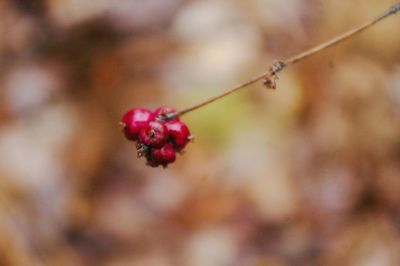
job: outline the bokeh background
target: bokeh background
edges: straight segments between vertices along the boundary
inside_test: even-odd
[[[196,139],[169,169],[147,167],[143,159],[136,158],[135,145],[124,139],[117,125],[122,114],[131,107],[155,108],[164,104],[185,108],[264,71],[274,60],[290,56],[380,14],[397,1],[275,0],[95,0],[1,0],[0,5],[0,266],[80,265],[129,266],[169,266],[360,265],[367,266],[400,265],[400,17],[392,17],[360,35],[285,70],[280,76],[277,91],[265,90],[260,83],[183,117]]]

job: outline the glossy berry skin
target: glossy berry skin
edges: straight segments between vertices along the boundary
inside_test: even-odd
[[[122,124],[124,133],[127,139],[135,141],[136,140],[137,140],[141,129],[147,124],[151,121],[154,120],[154,115],[150,110],[139,108],[134,108],[125,113],[125,114],[122,119],[121,124]]]
[[[136,148],[138,157],[145,157],[148,166],[153,167],[163,166],[164,168],[176,160],[176,153],[180,153],[191,139],[192,139],[188,127],[182,122],[180,120],[179,115],[175,117],[176,113],[176,109],[172,107],[164,107],[157,108],[153,113],[149,110],[141,108],[134,108],[125,113],[120,123],[123,127],[123,131],[127,139],[136,142]]]
[[[190,140],[191,138],[190,132],[187,126],[183,123],[179,121],[170,121],[165,123],[165,127],[167,128],[168,134],[173,147],[176,151],[181,151],[186,145]]]
[[[168,107],[164,106],[159,108],[154,111],[155,118],[157,118],[163,121],[180,121],[179,117],[175,117],[175,118],[169,120],[168,117],[169,114],[172,114],[176,112],[176,109],[172,107]]]
[[[142,143],[147,145],[151,147],[159,148],[163,146],[164,145],[166,141],[168,136],[168,132],[164,124],[160,122],[156,121],[150,121],[141,128],[139,135],[139,139]]]
[[[150,163],[149,163],[151,166],[156,165],[163,165],[165,168],[169,163],[173,163],[176,159],[176,156],[174,148],[169,144],[167,142],[164,146],[158,149],[156,148],[152,149],[150,156]]]

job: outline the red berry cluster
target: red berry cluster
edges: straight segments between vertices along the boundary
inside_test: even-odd
[[[170,163],[174,162],[176,158],[176,152],[181,152],[186,145],[192,138],[189,130],[185,123],[180,121],[179,117],[172,117],[176,110],[170,107],[161,107],[153,112],[149,110],[140,108],[134,108],[128,111],[123,117],[121,123],[125,135],[128,140],[137,141],[137,151],[139,157],[146,157],[148,166],[157,167],[161,165],[165,167]]]

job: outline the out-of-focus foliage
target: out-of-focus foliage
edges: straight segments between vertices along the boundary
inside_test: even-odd
[[[290,56],[379,14],[396,1],[260,0],[233,1],[223,0],[190,1],[178,0],[1,0],[0,9],[0,266],[67,265],[213,266],[310,265],[400,265],[400,17],[393,17],[350,40],[287,69],[281,74],[277,91],[267,91],[259,84],[183,117],[190,126],[196,139],[174,165],[165,170],[146,167],[143,160],[136,158],[135,147],[124,139],[117,126],[120,117],[130,106],[153,108],[162,105],[172,105],[183,109],[265,70],[274,59]]]

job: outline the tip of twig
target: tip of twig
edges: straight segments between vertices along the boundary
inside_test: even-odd
[[[400,12],[400,3],[398,3],[396,4],[389,9],[388,13],[391,14],[397,14],[395,13]]]

